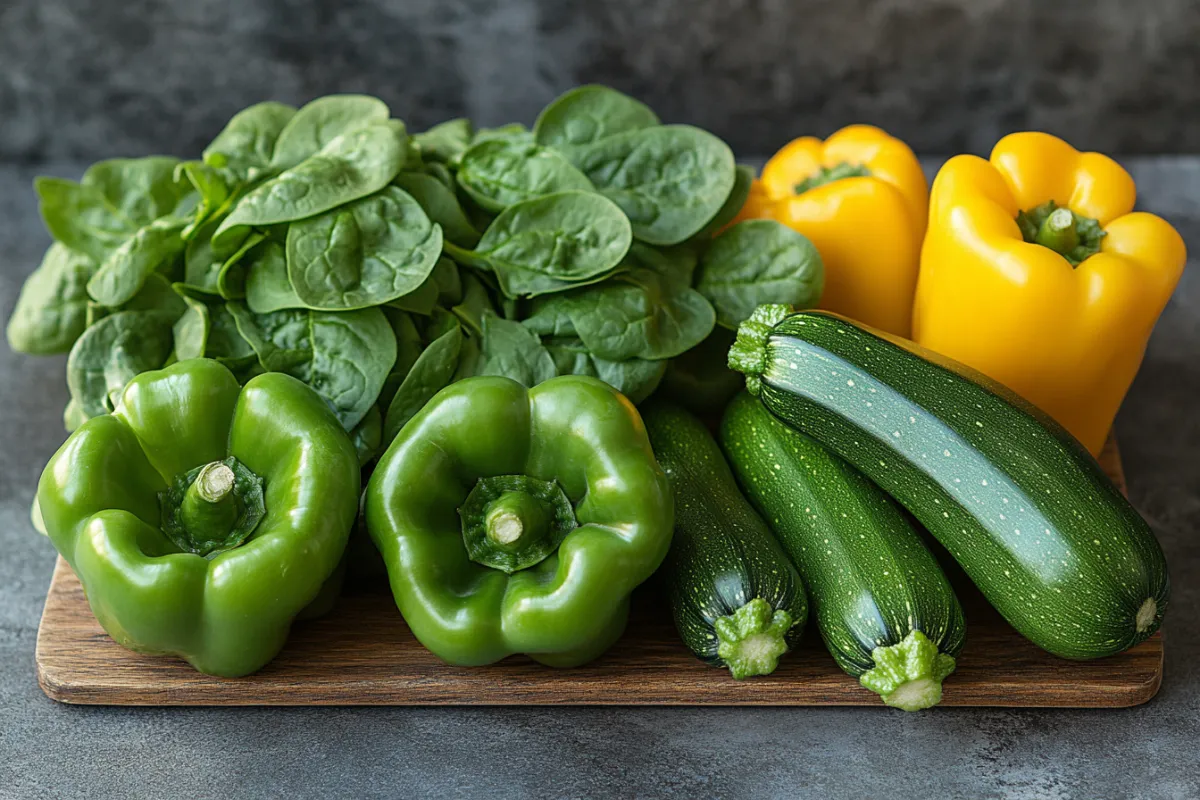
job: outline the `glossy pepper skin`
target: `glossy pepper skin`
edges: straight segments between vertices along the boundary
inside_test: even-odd
[[[80,579],[94,614],[113,640],[134,651],[181,656],[203,673],[229,677],[251,674],[269,662],[284,645],[293,618],[326,600],[357,512],[359,473],[354,447],[325,403],[303,383],[279,372],[260,375],[241,388],[232,373],[216,361],[196,358],[135,377],[127,386],[114,413],[89,420],[71,435],[44,470],[38,488],[38,504],[49,538]],[[183,550],[162,531],[159,493],[181,474],[232,455],[262,480],[266,512],[245,542],[208,558]]]
[[[837,132],[824,141],[813,137],[798,137],[775,154],[765,166],[738,218],[774,218],[808,237],[820,252],[825,268],[825,286],[820,306],[896,335],[910,336],[912,298],[916,285],[921,242],[926,226],[928,187],[919,163],[908,145],[873,126],[852,125]]]
[[[654,572],[669,548],[673,525],[673,505],[666,477],[653,456],[643,424],[633,404],[605,383],[589,377],[563,376],[529,389],[505,377],[475,377],[442,389],[403,429],[380,460],[367,488],[365,512],[368,529],[386,564],[395,601],[416,638],[439,658],[455,665],[484,665],[520,652],[550,666],[575,666],[597,657],[619,637],[626,623],[630,592]],[[569,500],[578,524],[544,560],[510,574],[470,559],[459,514],[476,484],[497,476],[522,476],[559,485]]]
[[[1131,176],[1112,159],[1097,153],[1079,152],[1060,139],[1040,132],[1010,134],[996,145],[989,160],[963,154],[948,161],[935,179],[914,312],[914,338],[922,345],[968,365],[1005,384],[1055,418],[1095,455],[1101,450],[1116,413],[1140,365],[1150,333],[1178,281],[1187,257],[1183,240],[1171,225],[1153,214],[1134,212],[1135,186]],[[1026,241],[1016,217],[1049,201],[1100,224],[1099,251],[1074,265],[1052,247]]]

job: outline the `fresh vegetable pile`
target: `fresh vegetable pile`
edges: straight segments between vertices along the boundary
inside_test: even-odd
[[[32,517],[79,576],[98,621],[127,648],[182,657],[204,672],[233,677],[259,670],[283,647],[292,621],[328,610],[338,595],[356,523],[382,560],[396,604],[418,641],[448,664],[485,665],[519,652],[553,667],[592,661],[622,636],[634,588],[660,573],[681,640],[698,657],[740,679],[770,674],[801,639],[810,616],[838,666],[889,705],[911,711],[936,705],[965,645],[965,613],[920,528],[934,536],[1015,629],[1049,653],[1078,660],[1116,654],[1159,628],[1170,596],[1166,564],[1154,534],[1087,453],[1102,441],[1185,259],[1182,240],[1162,219],[1132,213],[1132,181],[1113,161],[1035,133],[1001,141],[992,160],[953,158],[936,181],[930,206],[917,159],[903,143],[868,125],[789,143],[756,179],[715,136],[690,126],[663,125],[645,105],[605,87],[583,86],[552,102],[533,125],[479,130],[459,119],[412,136],[376,98],[324,97],[298,110],[270,102],[240,112],[195,162],[156,157],[94,164],[79,183],[45,177],[36,184],[53,245],[25,286],[7,330],[12,348],[31,353],[68,353],[68,439],[42,475]],[[1046,152],[1080,169],[1044,177]],[[944,355],[950,352],[1028,395],[1028,399]],[[1046,387],[1055,421],[1029,403]]]
[[[264,371],[287,373],[309,385],[329,403],[367,461],[444,385],[474,375],[506,375],[529,387],[560,374],[596,375],[638,403],[656,389],[671,359],[701,344],[718,325],[732,330],[762,301],[813,305],[823,286],[820,256],[804,237],[777,222],[749,221],[722,231],[742,206],[753,176],[716,136],[689,126],[663,125],[648,107],[609,88],[587,85],[562,96],[544,110],[531,131],[519,125],[477,130],[466,120],[454,120],[412,136],[381,101],[367,96],[329,96],[298,109],[266,102],[239,112],[194,162],[161,157],[100,162],[78,182],[44,177],[36,182],[43,218],[55,241],[23,290],[7,331],[13,349],[43,354],[69,351],[67,430],[114,409],[121,391],[133,376],[178,361],[207,356],[228,366],[242,382]]]

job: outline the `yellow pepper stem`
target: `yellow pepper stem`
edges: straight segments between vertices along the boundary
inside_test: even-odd
[[[1097,220],[1079,215],[1065,207],[1060,207],[1052,200],[1029,211],[1020,212],[1016,220],[1026,242],[1042,245],[1060,254],[1074,267],[1087,258],[1099,252],[1101,241],[1106,234]]]
[[[872,173],[862,165],[843,162],[831,167],[823,167],[817,172],[795,185],[794,192],[798,195],[832,182],[853,177],[867,177]]]
[[[1063,254],[1069,253],[1079,245],[1079,237],[1075,229],[1075,221],[1074,216],[1070,210],[1065,208],[1058,208],[1047,217],[1040,227],[1034,239],[1037,243]]]

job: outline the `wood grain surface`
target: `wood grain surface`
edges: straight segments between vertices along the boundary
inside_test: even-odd
[[[344,596],[330,616],[296,625],[283,652],[260,673],[236,680],[204,676],[177,659],[137,655],[111,641],[92,616],[79,582],[65,562],[58,559],[38,635],[36,660],[39,683],[50,698],[69,703],[116,705],[882,705],[878,697],[841,672],[824,649],[811,621],[803,646],[783,658],[776,673],[739,682],[693,658],[676,637],[664,601],[651,590],[637,593],[628,632],[608,653],[585,667],[567,670],[546,668],[525,657],[514,657],[484,668],[456,668],[442,664],[415,640],[383,587],[369,588]],[[1162,680],[1163,640],[1161,632],[1124,654],[1096,661],[1071,662],[1046,654],[1015,633],[971,586],[952,574],[969,619],[967,643],[955,673],[945,682],[943,706],[1069,707],[1121,707],[1144,703],[1156,694]],[[1111,440],[1100,462],[1123,490],[1124,479],[1115,446]]]

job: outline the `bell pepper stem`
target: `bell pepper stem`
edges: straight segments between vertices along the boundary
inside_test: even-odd
[[[229,531],[235,524],[239,511],[233,491],[235,476],[232,469],[220,461],[210,463],[203,468],[185,494],[181,509],[183,523],[189,531],[212,533]]]
[[[526,493],[518,491],[510,491],[503,494],[489,506],[485,519],[487,538],[500,547],[513,547],[523,540],[527,540],[543,537],[549,529],[550,520],[545,508],[542,504]]]
[[[163,533],[183,551],[207,557],[238,546],[250,536],[265,514],[263,481],[236,458],[231,457],[224,460],[210,463],[177,476],[167,490],[159,494]]]
[[[1039,228],[1035,238],[1036,242],[1061,254],[1067,254],[1074,250],[1080,243],[1079,235],[1076,231],[1075,218],[1072,212],[1066,208],[1058,208],[1049,214]]]
[[[730,615],[718,618],[714,623],[718,641],[718,654],[728,667],[733,677],[738,680],[753,676],[770,674],[777,666],[778,660],[788,649],[785,638],[793,623],[792,615],[785,610],[775,610],[763,598],[754,598]]]
[[[836,181],[854,177],[867,177],[872,174],[868,169],[860,164],[855,164],[848,162],[842,162],[830,167],[822,167],[816,172],[797,184],[793,188],[795,194],[799,195],[816,188]]]
[[[860,677],[860,684],[879,694],[885,704],[907,711],[916,711],[936,705],[942,698],[942,681],[955,670],[956,662],[952,656],[939,652],[938,647],[920,631],[913,630],[900,642],[894,645],[876,647],[871,654],[876,665]]]

